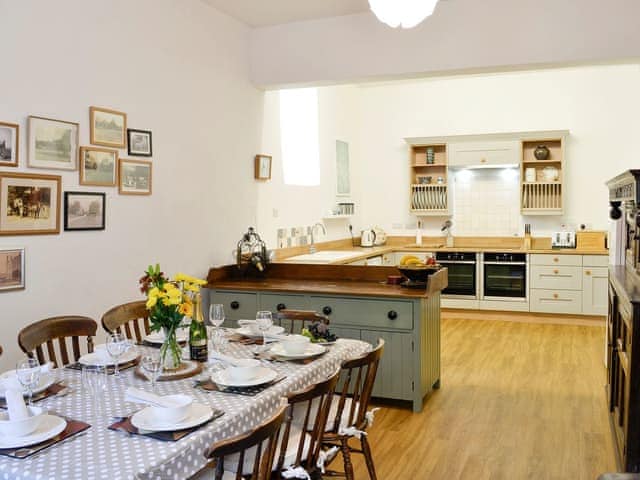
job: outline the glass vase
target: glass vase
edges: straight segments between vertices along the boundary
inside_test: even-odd
[[[160,354],[162,365],[164,371],[170,371],[178,369],[180,367],[182,358],[182,351],[177,339],[175,328],[163,328],[164,336],[164,341],[160,349]]]

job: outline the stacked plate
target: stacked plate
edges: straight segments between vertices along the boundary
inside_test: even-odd
[[[205,423],[213,417],[214,412],[212,408],[206,405],[194,402],[188,408],[185,416],[176,422],[168,422],[164,416],[158,414],[158,410],[152,407],[148,407],[134,414],[131,418],[131,424],[140,430],[151,431],[177,431],[195,427]]]
[[[276,379],[278,375],[276,371],[265,367],[260,366],[254,368],[251,376],[247,378],[238,378],[233,376],[232,373],[233,369],[227,369],[215,372],[211,376],[212,381],[216,384],[223,387],[252,387],[262,385],[271,382]]]
[[[320,344],[316,343],[308,343],[306,349],[303,353],[295,354],[287,353],[287,352],[281,343],[276,343],[270,348],[269,352],[276,357],[285,360],[301,360],[318,356],[326,352],[328,350]]]
[[[83,355],[79,358],[79,363],[82,365],[92,366],[97,365],[112,366],[116,364],[113,358],[109,355],[105,344],[95,346],[94,352]],[[135,349],[131,348],[120,356],[117,361],[118,365],[126,364],[135,360],[138,356],[138,353]]]
[[[155,331],[145,336],[143,340],[148,343],[155,344],[162,344],[165,340],[165,336],[163,331]],[[181,328],[176,331],[176,337],[178,342],[184,342],[188,341],[189,335],[188,329]]]
[[[0,375],[0,397],[4,399],[5,392],[7,388],[17,389],[21,390],[24,396],[28,396],[28,390],[22,387],[17,378],[15,370],[10,370]],[[40,376],[38,385],[33,390],[33,394],[35,395],[44,391],[54,383],[55,383],[55,376],[51,371],[46,373],[41,373]]]
[[[241,335],[250,338],[262,339],[262,332],[249,326],[244,326],[237,329],[236,332]],[[283,334],[285,329],[280,326],[272,325],[265,333],[267,337],[271,336],[275,336]]]

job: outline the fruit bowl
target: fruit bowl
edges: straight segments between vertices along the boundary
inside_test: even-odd
[[[438,263],[433,265],[403,265],[397,266],[398,270],[406,277],[411,281],[414,282],[426,283],[429,276],[442,268]]]

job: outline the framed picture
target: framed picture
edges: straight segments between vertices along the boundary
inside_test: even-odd
[[[81,185],[104,186],[115,186],[117,181],[118,156],[118,152],[114,150],[92,147],[80,147],[80,177],[79,182]]]
[[[0,122],[0,167],[18,167],[19,139],[19,124]]]
[[[150,131],[131,129],[127,129],[127,137],[128,155],[151,157],[152,155],[152,132]]]
[[[271,171],[272,157],[267,155],[256,155],[255,159],[254,174],[254,178],[261,180],[269,180],[271,177]]]
[[[18,173],[0,172],[0,235],[56,234],[60,232],[60,210],[61,176]]]
[[[129,195],[150,195],[152,192],[152,162],[127,159],[120,159],[119,172],[119,193]]]
[[[0,291],[23,289],[25,288],[25,261],[24,248],[0,248]]]
[[[65,121],[33,116],[28,116],[28,166],[34,168],[70,170],[77,170],[79,133],[79,124]]]
[[[77,230],[105,230],[105,217],[106,197],[105,193],[95,192],[70,192],[66,191],[64,197],[64,231]]]
[[[124,148],[126,141],[125,133],[126,131],[126,113],[100,107],[90,106],[90,143],[96,145],[100,145],[109,147]]]

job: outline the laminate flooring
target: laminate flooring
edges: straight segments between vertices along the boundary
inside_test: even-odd
[[[375,422],[369,433],[379,480],[412,479],[448,480],[463,479],[484,479],[595,480],[600,473],[616,470],[613,445],[608,422],[605,393],[604,342],[604,327],[520,323],[486,320],[444,319],[442,323],[442,364],[441,387],[426,400],[423,412],[415,414],[408,408],[384,406],[375,416]],[[360,455],[355,455],[356,479],[367,479],[368,475]]]

